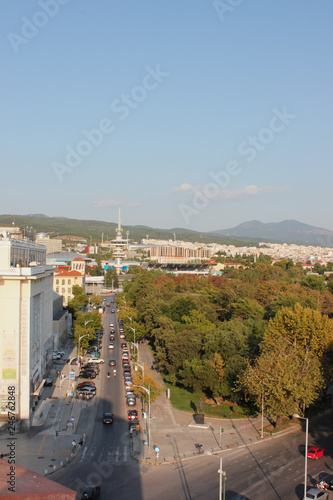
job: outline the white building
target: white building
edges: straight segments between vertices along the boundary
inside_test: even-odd
[[[8,419],[9,386],[15,388],[15,412],[24,427],[29,427],[33,410],[32,410],[38,389],[42,384],[45,376],[52,361],[53,339],[52,331],[53,301],[53,267],[45,265],[46,253],[45,247],[25,240],[12,239],[8,233],[0,238],[0,316],[1,320],[0,335],[0,419],[4,420]]]

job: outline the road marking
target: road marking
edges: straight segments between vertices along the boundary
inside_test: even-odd
[[[123,455],[124,462],[126,462],[128,457],[128,447],[126,446],[124,446],[124,457]]]
[[[80,461],[81,462],[83,462],[84,459],[87,451],[87,446],[86,446],[83,451],[82,457]]]
[[[103,453],[104,451],[104,447],[102,447],[102,449],[97,460],[97,463],[101,462]]]
[[[41,454],[42,447],[43,447],[46,436],[47,435],[44,435],[40,446],[38,451],[38,455]]]

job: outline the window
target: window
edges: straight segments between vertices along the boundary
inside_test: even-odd
[[[68,291],[69,295],[71,292],[71,288],[69,286]]]
[[[65,294],[65,288],[62,288],[62,294]]]
[[[56,282],[57,286],[59,283],[59,279],[57,279]]]
[[[56,292],[59,293],[59,287],[56,287]]]
[[[62,282],[62,285],[65,285],[65,280],[63,278]]]
[[[68,279],[68,283],[70,286],[71,283],[71,279]]]

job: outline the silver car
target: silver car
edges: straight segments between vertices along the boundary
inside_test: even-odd
[[[327,491],[320,489],[316,488],[312,488],[307,491],[306,497],[304,497],[304,500],[324,500],[328,499],[328,495]]]

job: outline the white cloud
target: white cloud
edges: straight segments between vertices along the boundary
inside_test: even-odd
[[[185,183],[180,186],[176,187],[171,190],[171,192],[181,192],[196,191],[203,187],[200,185],[194,186],[190,184]]]
[[[235,190],[223,189],[210,192],[209,185],[205,186],[201,185],[193,186],[190,184],[182,184],[181,186],[173,188],[172,192],[180,192],[186,194],[193,192],[197,193],[208,199],[212,201],[231,200],[241,200],[245,198],[256,197],[269,193],[285,191],[290,186],[265,186],[259,187],[255,185],[247,185],[241,189]]]

